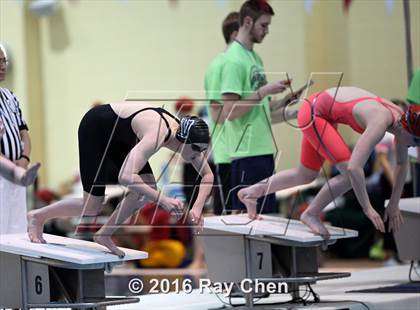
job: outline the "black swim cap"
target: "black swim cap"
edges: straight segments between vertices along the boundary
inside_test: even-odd
[[[209,130],[208,126],[202,119],[195,116],[186,116],[181,118],[179,127],[176,133],[176,138],[181,142],[187,144],[209,144],[210,138]]]

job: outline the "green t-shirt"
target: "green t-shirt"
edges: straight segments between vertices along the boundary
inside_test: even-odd
[[[209,125],[211,132],[211,138],[213,155],[213,159],[216,164],[223,164],[230,163],[230,159],[226,142],[225,132],[225,128],[224,124],[217,124],[213,119],[210,109],[210,102],[221,104],[221,93],[220,88],[221,76],[224,60],[224,53],[221,53],[211,62],[206,71],[204,84],[206,95],[206,106],[209,117]]]
[[[225,131],[231,159],[273,154],[273,136],[271,128],[271,118],[269,104],[269,98],[265,97],[247,113],[241,117],[227,122]],[[251,95],[259,88],[267,83],[261,58],[253,51],[248,50],[238,42],[234,41],[225,53],[225,60],[222,73],[221,92],[223,94],[231,93],[239,95],[241,99],[245,99]]]
[[[407,101],[408,101],[413,104],[420,104],[420,68],[419,68],[414,72],[412,80],[410,84],[407,96]]]

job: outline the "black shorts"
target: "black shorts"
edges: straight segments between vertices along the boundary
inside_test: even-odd
[[[79,150],[79,160],[81,180],[84,191],[95,196],[103,196],[105,192],[105,186],[109,184],[118,184],[118,176],[125,159],[133,147],[137,144],[138,140],[131,128],[131,120],[126,122],[123,118],[119,118],[109,105],[101,105],[88,111],[82,119],[80,123],[78,132]],[[152,170],[148,162],[139,173],[139,175],[144,174],[153,174]]]
[[[241,202],[237,196],[238,192],[240,189],[257,183],[273,175],[275,167],[274,166],[274,160],[273,155],[260,155],[262,156],[247,157],[233,160],[231,164],[231,182],[232,190],[231,192],[232,206],[234,210],[244,210],[246,209],[245,205]],[[257,200],[257,213],[278,213],[278,209],[274,192]]]
[[[227,163],[223,164],[216,164],[215,182],[215,186],[213,191],[214,207],[214,215],[221,215],[225,211],[232,210],[231,203],[231,199],[230,195],[231,187],[231,163]]]

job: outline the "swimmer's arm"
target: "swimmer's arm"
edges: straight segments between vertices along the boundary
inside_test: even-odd
[[[211,192],[213,187],[214,177],[206,158],[203,154],[201,154],[192,159],[191,163],[195,169],[201,176],[201,182],[199,186],[199,190],[198,195],[193,207],[197,212],[199,214],[201,214],[203,208],[205,203]]]
[[[125,161],[119,173],[119,183],[140,195],[144,195],[151,200],[155,202],[159,200],[161,193],[153,188],[154,184],[147,184],[138,174],[147,163],[150,157],[159,150],[161,144],[156,142],[156,135],[146,135],[135,145],[127,156]]]
[[[407,147],[397,138],[395,139],[396,153],[396,160],[397,162],[394,171],[394,180],[395,180],[390,199],[387,208],[399,208],[399,201],[403,190],[408,168],[408,160]]]
[[[375,146],[383,137],[386,131],[386,122],[382,122],[378,121],[377,123],[369,125],[368,126],[357,142],[354,148],[348,165],[348,173],[355,194],[359,203],[365,211],[371,206],[366,187],[366,182],[363,168]]]

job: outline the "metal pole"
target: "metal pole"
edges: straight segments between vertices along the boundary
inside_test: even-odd
[[[404,19],[405,29],[406,53],[407,76],[408,82],[408,86],[409,86],[413,76],[413,64],[412,51],[411,32],[411,28],[410,7],[409,0],[403,0]],[[417,191],[417,184],[419,181],[419,177],[416,172],[416,164],[412,163],[410,166],[412,172],[413,184],[413,196],[416,197],[420,195]]]
[[[405,28],[406,54],[407,76],[408,80],[408,84],[411,82],[413,74],[413,63],[412,54],[411,33],[411,24],[410,11],[410,7],[409,0],[404,0],[403,2],[404,18]]]
[[[24,310],[28,310],[28,277],[27,273],[28,271],[27,267],[27,263],[24,257],[20,256],[21,272],[21,289],[22,297],[21,304],[22,302],[21,309]]]
[[[296,247],[293,246],[289,249],[291,249],[291,262],[290,277],[295,278],[297,278],[297,259],[296,255],[297,255],[296,251]],[[293,283],[291,284],[292,296],[292,302],[299,302],[300,300],[299,283]]]
[[[251,240],[244,236],[245,245],[245,249],[246,269],[246,278],[248,279],[252,279],[253,281],[252,268],[251,247]],[[254,308],[253,297],[254,294],[252,290],[250,293],[245,293],[245,303],[249,310],[250,309]]]

